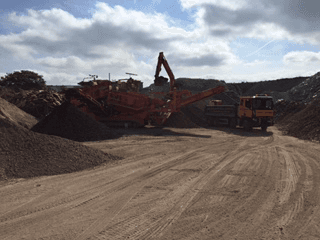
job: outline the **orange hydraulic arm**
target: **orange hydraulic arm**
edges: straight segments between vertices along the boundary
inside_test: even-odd
[[[175,85],[175,78],[173,74],[165,57],[164,56],[163,52],[160,52],[159,54],[157,66],[155,74],[155,83],[159,78],[159,74],[161,70],[162,63],[170,79],[170,91],[173,91],[173,89]]]

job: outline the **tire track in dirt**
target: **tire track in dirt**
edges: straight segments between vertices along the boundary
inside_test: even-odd
[[[171,219],[171,222],[175,221],[183,211],[188,204],[192,199],[190,197],[191,193],[187,193],[190,195],[182,195],[186,197],[178,196],[179,203],[174,203],[173,207],[179,205],[178,210],[180,211],[175,211],[176,215],[172,216],[168,215],[167,218],[163,218],[161,220],[155,219],[152,221],[148,221],[152,222],[143,228],[146,229],[141,232],[139,229],[135,229],[135,233],[130,235],[131,239],[133,237],[139,239],[143,239],[143,232],[147,231],[152,233],[151,227],[152,229],[157,228],[159,233],[164,230],[167,226],[167,219]],[[199,166],[199,157],[202,162],[208,161],[212,164],[212,154],[202,154],[203,151],[207,150],[208,146],[206,146],[196,150],[194,156],[190,156],[192,159],[187,159],[183,157],[179,156],[182,161],[175,166],[180,164],[185,167],[180,171],[185,171],[187,163],[187,169],[192,169],[196,168],[196,170],[190,171],[190,170],[186,172],[199,172],[198,168]],[[107,238],[115,239],[116,234],[119,234],[115,223],[115,229],[110,228],[100,232],[100,236],[108,236]],[[121,230],[123,235],[117,237],[121,238],[125,236],[125,234],[129,234],[125,230]],[[139,217],[136,217],[133,221],[137,222]],[[198,193],[194,192],[193,195],[195,195]],[[146,238],[153,237],[151,236],[147,236]],[[219,162],[224,160],[216,160]],[[208,159],[204,159],[205,156]],[[185,206],[182,209],[181,206]],[[140,192],[136,195],[141,194]],[[170,168],[174,167],[172,165]],[[150,231],[146,230],[149,229]],[[231,154],[233,153],[228,153]]]
[[[267,180],[267,177],[273,175],[272,167],[274,163],[271,157],[273,154],[272,149],[265,149],[264,151],[257,153],[248,153],[249,157],[245,156],[240,160],[245,161],[247,160],[247,164],[245,164],[240,168],[235,167],[240,174],[233,175],[234,176],[238,176],[241,178],[234,178],[234,181],[229,183],[225,188],[229,190],[236,189],[239,195],[228,195],[225,197],[223,202],[212,202],[212,204],[219,206],[224,206],[228,205],[228,211],[225,213],[221,212],[222,220],[217,220],[211,221],[210,226],[217,225],[222,227],[226,230],[223,234],[224,238],[229,239],[233,238],[235,234],[247,235],[249,232],[256,231],[257,227],[269,216],[269,211],[273,206],[272,201],[275,197],[274,194],[269,193],[273,186],[274,182]],[[250,226],[240,226],[246,222],[250,222]],[[239,229],[237,233],[233,230],[236,228]],[[245,182],[240,180],[245,176]],[[248,166],[252,163],[252,166]],[[256,158],[259,159],[257,162]]]
[[[314,157],[315,156],[305,149],[304,151],[296,151],[295,154],[300,161],[300,162],[305,164],[306,173],[305,176],[301,181],[302,186],[299,192],[300,194],[298,201],[296,201],[290,210],[284,215],[286,226],[286,232],[288,235],[293,237],[298,236],[304,239],[313,239],[316,235],[318,239],[320,236],[319,224],[320,218],[320,210],[317,204],[320,194],[319,188],[317,186],[320,181],[320,165]]]
[[[306,177],[307,168],[305,167],[306,163],[297,155],[297,152],[291,152],[287,150],[287,147],[278,147],[280,155],[280,162],[282,166],[280,169],[279,183],[277,187],[278,191],[278,201],[277,205],[278,213],[276,224],[281,229],[280,234],[285,234],[288,232],[288,228],[294,219],[299,215],[303,208],[304,197],[302,184],[297,185],[299,182],[303,182]]]
[[[55,198],[51,203],[50,197],[56,198],[55,194],[59,194],[59,190],[56,192],[49,192],[50,195],[39,195],[36,199],[32,199],[28,202],[24,204],[31,203],[31,201],[38,200],[37,202],[32,202],[32,205],[37,205],[37,207],[32,207],[25,210],[19,211],[20,208],[25,208],[25,206],[20,205],[19,207],[9,212],[4,213],[0,217],[0,223],[18,218],[27,216],[34,213],[38,213],[42,211],[50,209],[55,208],[61,205],[65,205],[70,203],[75,206],[70,207],[69,205],[65,206],[67,209],[76,207],[81,205],[81,203],[88,202],[92,200],[96,199],[101,196],[100,191],[107,186],[115,182],[113,179],[112,181],[104,183],[97,184],[93,187],[87,190],[74,194],[71,196],[63,197],[57,200]],[[49,201],[49,203],[40,204],[46,201]],[[89,200],[88,198],[89,195]]]
[[[305,222],[306,216],[310,216],[306,208],[306,202],[310,202],[310,193],[314,194],[312,189],[313,183],[313,175],[314,165],[310,159],[306,158],[300,153],[300,149],[296,143],[285,145],[283,140],[279,145],[275,147],[277,153],[274,157],[279,163],[277,168],[277,172],[274,176],[276,179],[275,190],[271,192],[271,195],[276,196],[273,200],[273,207],[269,208],[268,221],[256,227],[260,231],[251,231],[252,235],[270,239],[275,238],[283,239],[281,238],[289,239],[297,237],[297,230],[301,228],[301,223]],[[302,239],[309,239],[308,237]]]
[[[12,208],[8,211],[1,214],[0,221],[1,222],[5,221],[5,219],[10,220],[20,217],[28,215],[32,213],[37,212],[55,207],[73,201],[82,197],[81,195],[88,199],[87,195],[93,195],[95,190],[99,193],[99,189],[116,181],[118,179],[114,179],[107,182],[102,183],[98,180],[92,181],[83,186],[85,190],[88,186],[92,187],[88,190],[84,191],[75,193],[71,196],[63,197],[58,200],[54,200],[53,202],[50,202],[50,197],[56,197],[56,195],[62,195],[61,193],[62,189],[58,188],[54,189],[50,181],[51,180],[58,177],[54,176],[56,177],[51,177],[47,180],[37,179],[29,183],[27,187],[25,185],[20,187],[19,186],[9,185],[5,186],[0,190],[0,194],[3,195],[7,202],[10,198],[12,203],[16,198],[21,199],[32,198],[28,201],[26,201],[22,204],[19,204],[16,208]],[[71,180],[65,179],[67,175],[63,175],[61,180],[65,183],[72,183],[77,184],[78,178]],[[29,204],[29,209],[25,210],[25,207],[25,206]],[[42,203],[49,201],[49,203]],[[24,210],[18,210],[23,208]],[[93,175],[97,175],[96,173]],[[36,205],[36,207],[32,206]]]
[[[111,210],[105,212],[106,217],[104,216],[98,219],[92,224],[83,232],[74,239],[87,239],[103,231],[121,211],[142,188],[146,185],[148,179],[148,184],[150,184],[150,181],[156,181],[156,179],[152,180],[151,178],[169,169],[186,161],[186,159],[190,159],[197,151],[201,151],[202,148],[194,150],[189,151],[181,156],[174,157],[168,162],[159,166],[154,168],[146,173],[127,179],[125,179],[124,183],[117,185],[112,191],[108,190],[108,195],[122,190],[127,189],[124,194],[117,198]],[[94,208],[96,205],[90,205],[86,207]],[[101,203],[103,201],[103,197],[97,204]]]
[[[267,193],[261,194],[266,188],[271,189],[273,185],[266,179],[264,180],[262,186],[251,193],[245,189],[241,190],[240,185],[244,185],[250,183],[248,171],[252,172],[259,171],[268,176],[273,174],[272,169],[273,162],[271,161],[273,153],[270,148],[266,153],[260,153],[261,161],[255,161],[255,154],[260,152],[254,147],[247,148],[239,146],[242,151],[237,152],[233,157],[226,159],[225,166],[208,181],[203,188],[203,189],[194,199],[190,205],[187,214],[185,214],[183,219],[192,219],[190,213],[195,212],[194,218],[195,217],[203,212],[205,221],[212,226],[216,224],[224,224],[225,217],[222,217],[222,221],[212,221],[206,212],[210,214],[210,210],[200,210],[205,206],[209,205],[211,207],[216,204],[218,206],[225,203],[230,203],[231,211],[229,211],[229,215],[239,219],[246,219],[248,215],[252,215],[261,207],[261,203],[269,198]],[[264,207],[260,209],[260,213],[264,213],[262,218],[259,214],[255,215],[256,220],[263,221],[268,215],[268,210],[273,207],[266,202],[265,202]],[[232,205],[229,199],[236,197],[239,192],[243,192],[246,201],[239,206],[239,201]],[[185,228],[185,229],[190,239],[199,235],[191,233]],[[194,231],[201,231],[201,228],[196,230],[192,226],[188,227]],[[248,152],[249,149],[257,152],[253,154]],[[205,203],[200,203],[204,199],[210,199]],[[253,209],[248,213],[245,209]],[[260,204],[255,203],[258,199]],[[276,196],[269,196],[272,199]],[[264,155],[268,156],[264,160]],[[184,236],[184,240],[189,238]]]
[[[287,151],[283,148],[280,148],[280,153],[282,156],[284,160],[283,161],[284,166],[281,178],[282,184],[280,192],[280,198],[279,200],[281,205],[289,200],[290,194],[295,191],[296,187],[296,185],[301,174],[301,170],[299,166],[298,161],[294,159],[293,155],[292,155]]]
[[[188,219],[200,219],[202,225],[198,227],[197,233],[193,234],[190,230],[186,231],[187,235],[192,239],[199,236],[199,231],[205,235],[208,230],[204,225],[212,228],[222,226],[234,226],[224,233],[223,237],[236,237],[234,227],[244,228],[240,232],[239,238],[258,231],[253,228],[261,228],[268,218],[272,220],[272,224],[268,224],[267,228],[272,230],[277,221],[281,221],[287,225],[286,229],[296,225],[296,217],[301,215],[306,204],[306,197],[302,192],[301,180],[306,190],[313,191],[315,174],[319,169],[315,170],[316,163],[309,157],[310,165],[304,165],[302,157],[306,154],[294,158],[293,147],[284,147],[278,137],[271,136],[258,141],[254,138],[241,138],[231,142],[225,141],[219,144],[221,153],[229,148],[234,148],[233,152],[225,153],[219,158],[213,153],[212,144],[217,149],[217,145],[206,139],[195,141],[203,142],[205,146],[193,151],[188,151],[185,155],[172,158],[145,172],[139,171],[108,183],[104,181],[99,183],[102,178],[103,172],[93,181],[78,192],[80,197],[42,212],[42,217],[37,215],[40,219],[51,213],[58,219],[58,215],[77,214],[83,211],[87,213],[83,216],[98,216],[97,212],[101,210],[100,217],[88,222],[94,228],[86,229],[79,229],[78,233],[84,232],[83,239],[123,239],[128,236],[132,239],[172,239],[170,233],[177,224],[181,224]],[[279,177],[275,172],[277,164],[269,159],[277,159],[276,144],[280,144],[279,152],[285,162],[290,161],[281,167],[283,175],[281,179],[289,178],[279,189],[279,193],[271,191]],[[210,214],[211,208],[200,210],[199,202],[205,205],[203,199],[210,200],[210,207],[225,206],[235,199],[237,205],[230,205],[228,210],[217,212],[221,217],[220,221],[215,221]],[[30,197],[42,196],[34,201],[46,205],[50,200],[45,192],[31,192]],[[298,232],[301,236],[312,227],[316,227],[317,217],[308,220],[304,231]],[[274,214],[277,203],[277,198],[281,199],[284,210],[279,214]],[[17,221],[26,221],[29,217],[34,221],[35,215],[26,215],[16,219],[10,219]],[[139,210],[139,215],[132,216],[133,212],[126,213],[131,207]],[[198,209],[194,216],[189,215],[191,209]],[[246,185],[253,187],[254,191],[247,189],[240,189]],[[242,220],[249,221],[252,227],[245,226]],[[276,176],[275,181],[270,181],[271,172]],[[78,239],[74,230],[70,238]],[[182,182],[178,192],[173,191]],[[249,199],[244,205],[242,199]],[[191,179],[189,184],[182,183]],[[295,175],[289,179],[290,174]],[[295,204],[289,206],[288,202]],[[235,220],[230,220],[231,215]],[[157,204],[163,204],[157,208]],[[318,211],[315,207],[312,211]],[[90,185],[95,186],[89,189]],[[216,158],[213,162],[211,158]]]
[[[118,179],[105,183],[101,183],[100,177],[98,180],[92,181],[91,179],[90,184],[85,184],[91,187],[90,189],[77,193],[72,196],[65,197],[46,204],[39,204],[41,199],[48,200],[48,195],[40,196],[37,194],[33,194],[34,191],[38,192],[37,188],[32,185],[26,189],[22,187],[17,190],[10,191],[10,186],[6,186],[2,189],[1,193],[4,195],[12,195],[20,193],[24,194],[23,197],[33,197],[37,196],[38,200],[35,204],[34,202],[33,205],[37,205],[37,207],[33,207],[30,209],[19,211],[19,209],[24,208],[26,204],[31,202],[27,202],[24,204],[19,206],[15,209],[11,209],[10,212],[6,212],[0,216],[0,222],[2,222],[29,215],[38,212],[56,207],[60,205],[68,203],[77,199],[81,199],[77,202],[75,202],[73,207],[77,207],[87,203],[97,198],[102,196],[101,190],[108,185],[114,183]],[[76,182],[76,179],[71,180],[66,182],[72,183],[70,182]],[[94,192],[101,192],[97,195],[92,197],[94,194]],[[37,200],[33,198],[29,201]],[[43,192],[47,192],[48,190],[43,190]],[[57,193],[51,193],[52,196]]]
[[[130,238],[139,239],[152,239],[157,238],[162,236],[168,227],[172,226],[172,225],[181,215],[189,205],[194,198],[208,181],[213,176],[211,175],[217,172],[217,168],[222,169],[229,163],[224,160],[229,156],[234,155],[234,152],[238,152],[236,148],[234,151],[226,154],[218,159],[217,163],[212,166],[202,173],[200,176],[196,177],[196,181],[184,191],[180,194],[174,202],[171,208],[163,213],[159,213],[161,215],[165,214],[163,218],[160,220],[155,221],[154,223],[143,227],[149,231],[139,232],[129,236]],[[207,158],[210,159],[212,155],[208,155]],[[239,145],[242,147],[244,143]],[[203,162],[203,156],[201,159]]]
[[[32,203],[27,210],[25,206],[24,206],[22,211],[17,211],[5,216],[1,216],[1,220],[7,222],[0,223],[0,232],[16,232],[13,230],[23,223],[23,225],[32,225],[35,219],[39,219],[44,218],[46,221],[48,218],[52,219],[59,215],[66,215],[66,213],[74,214],[74,212],[70,212],[76,207],[81,207],[80,205],[88,204],[88,202],[98,199],[105,188],[107,186],[111,185],[115,180],[107,182],[103,182],[98,185],[91,188],[85,191],[79,192],[70,196],[62,198],[57,199],[57,194],[61,194],[60,190],[55,192],[52,192],[48,195],[43,195],[38,197],[37,201]],[[37,232],[43,232],[47,231],[48,226],[40,227],[40,225],[43,226],[43,224],[38,224],[37,228]],[[7,226],[2,224],[10,224],[9,227],[5,227],[5,230],[1,227]]]
[[[97,184],[92,188],[86,191],[83,191],[72,196],[60,199],[53,202],[48,203],[29,209],[12,213],[10,215],[6,214],[0,218],[1,222],[6,221],[12,220],[18,218],[27,216],[35,213],[39,214],[42,211],[59,207],[57,206],[65,205],[68,203],[72,202],[71,207],[69,203],[68,206],[65,206],[66,210],[68,210],[86,205],[103,196],[119,187],[119,182],[117,182],[115,187],[107,192],[103,193],[105,186],[116,181],[112,181],[110,182]],[[127,178],[126,178],[120,181],[127,182],[123,188],[131,184],[129,179],[129,182]],[[48,196],[41,196],[44,200],[48,201]],[[57,214],[60,214],[62,212],[57,208]],[[172,167],[170,165],[166,167]],[[34,202],[33,205],[37,205]],[[134,176],[132,179],[136,178]],[[99,194],[95,193],[99,192]],[[36,201],[39,203],[40,201]],[[157,172],[154,173],[157,174]]]

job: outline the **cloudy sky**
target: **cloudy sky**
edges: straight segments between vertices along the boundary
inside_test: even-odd
[[[135,78],[143,81],[145,87],[153,83],[158,54],[163,51],[176,78],[183,77],[225,80],[227,82],[258,81],[300,76],[310,76],[320,71],[320,1],[312,0],[179,0],[112,0],[104,1],[82,0],[30,0],[26,1],[11,0],[1,3],[0,16],[0,76],[16,71],[29,70],[42,74],[48,85],[74,85],[90,74],[96,74],[101,79],[108,79],[111,72],[111,80],[127,78],[126,72],[138,74]],[[163,68],[160,75],[167,76]]]

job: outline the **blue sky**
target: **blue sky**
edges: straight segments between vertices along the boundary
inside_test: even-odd
[[[1,4],[0,17],[0,75],[21,70],[32,70],[42,75],[49,85],[74,85],[90,74],[97,74],[102,79],[107,79],[110,72],[112,80],[126,78],[126,71],[138,74],[136,78],[142,80],[145,86],[152,84],[159,51],[163,51],[176,78],[183,77],[225,80],[227,82],[256,81],[301,76],[311,76],[319,71],[320,61],[320,1],[288,0],[257,0],[253,2],[248,0],[175,0],[171,1],[155,0],[81,1],[41,1],[37,0],[21,1],[12,0]],[[165,70],[160,74],[166,76]]]

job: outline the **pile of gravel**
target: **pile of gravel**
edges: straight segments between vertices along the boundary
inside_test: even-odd
[[[64,102],[62,105],[56,108],[48,115],[31,129],[31,130],[35,132],[58,136],[72,140],[81,142],[88,141],[98,141],[103,140],[114,139],[118,137],[117,134],[105,125],[97,121],[91,117],[81,111],[68,102]]]
[[[82,144],[58,137],[54,136],[50,136],[43,134],[35,133],[23,127],[0,115],[0,160],[0,179],[15,178],[27,178],[48,175],[54,175],[78,171],[93,167],[104,163],[121,159],[121,158],[103,152],[99,150],[83,146]]]
[[[286,134],[300,138],[299,139],[320,141],[320,99],[316,99],[307,104],[303,104],[291,103],[291,108],[287,109],[287,114],[285,114],[283,118],[280,119],[277,123],[278,128]]]
[[[32,128],[34,125],[38,123],[38,120],[33,116],[27,113],[20,109],[16,106],[14,104],[10,103],[4,99],[0,98],[0,115],[5,118],[11,121],[17,125],[19,125],[28,129]]]
[[[167,121],[164,125],[164,127],[181,128],[195,128],[200,127],[195,123],[187,116],[181,111],[179,112],[175,112],[171,114]]]
[[[301,101],[305,103],[309,102],[316,98],[320,96],[320,72],[316,73],[316,74],[305,80],[298,85],[289,90],[288,93],[290,96],[290,100],[293,101]]]

